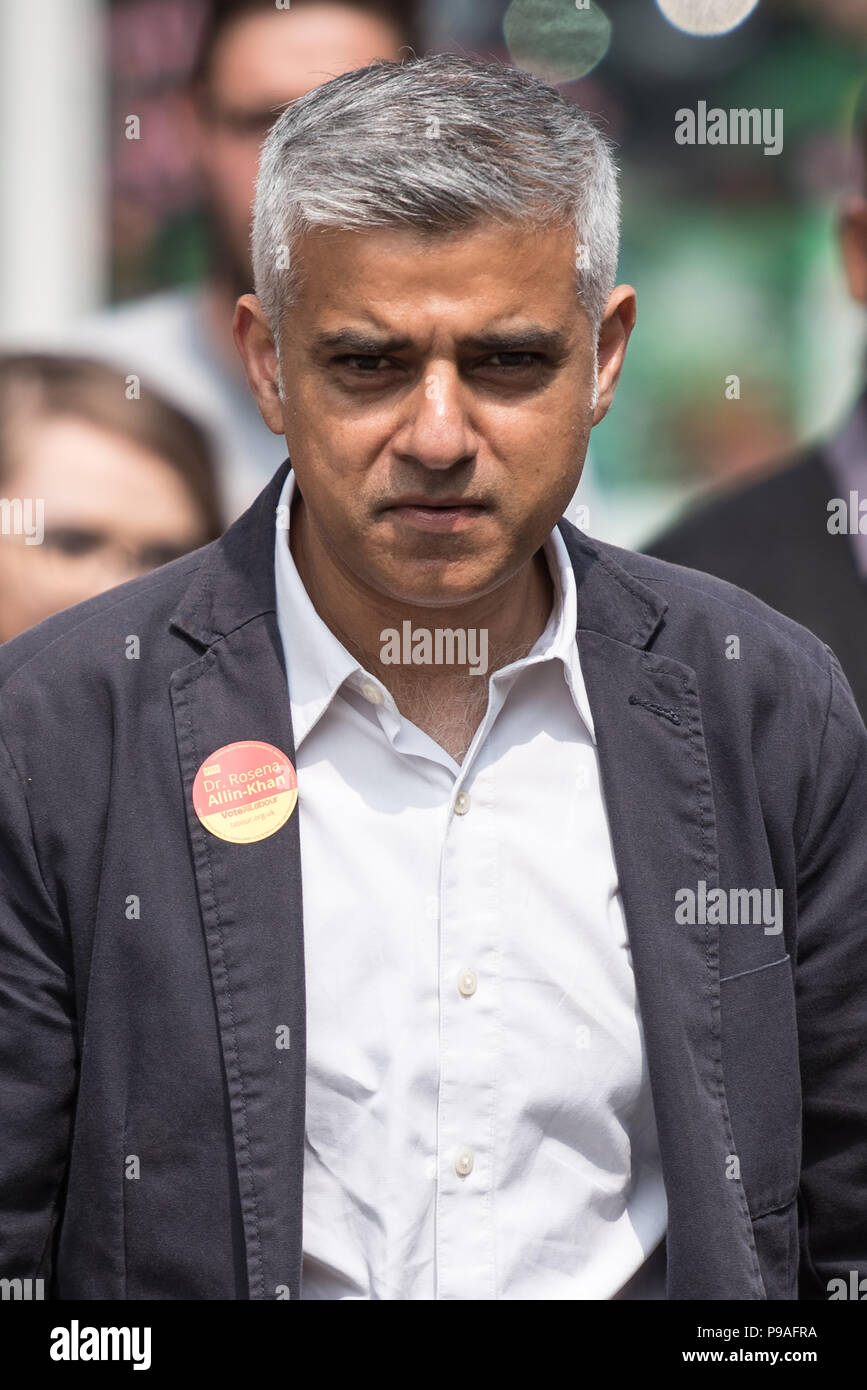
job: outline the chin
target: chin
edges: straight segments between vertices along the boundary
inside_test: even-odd
[[[391,600],[410,606],[432,608],[464,604],[482,596],[507,580],[519,565],[510,564],[510,557],[502,554],[456,556],[452,559],[423,559],[381,551],[357,572],[370,587]]]
[[[385,583],[376,585],[392,599],[410,606],[422,608],[443,608],[462,605],[480,597],[498,583],[497,577],[467,576],[459,582],[443,582],[440,576],[435,581],[413,580],[406,576],[402,578],[392,575]]]

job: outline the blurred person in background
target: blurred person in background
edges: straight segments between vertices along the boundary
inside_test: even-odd
[[[418,41],[413,0],[293,0],[291,8],[277,9],[272,0],[218,0],[209,11],[189,89],[195,144],[209,219],[210,271],[202,283],[148,295],[83,321],[64,332],[63,342],[116,362],[171,397],[209,430],[216,454],[224,506],[231,520],[252,500],[282,460],[280,444],[265,427],[249,391],[232,338],[232,317],[236,300],[253,287],[249,244],[251,211],[260,147],[281,108],[327,79],[380,58],[396,59]]]
[[[213,462],[206,439],[194,423],[154,393],[143,390],[140,399],[128,400],[124,376],[104,363],[24,353],[0,357],[0,642],[6,641],[54,613],[177,558],[217,537],[222,529]]]
[[[810,446],[789,462],[775,464],[758,480],[713,494],[643,549],[648,554],[721,577],[745,589],[814,632],[834,650],[848,678],[863,718],[867,718],[867,367],[865,363],[865,388],[836,435]],[[858,305],[867,306],[867,103],[864,99],[857,125],[863,174],[860,193],[848,199],[839,221],[839,239],[849,292]]]

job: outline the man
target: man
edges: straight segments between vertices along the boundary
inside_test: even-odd
[[[208,428],[217,457],[226,514],[233,520],[246,507],[281,461],[282,451],[265,426],[247,387],[230,331],[235,300],[253,286],[249,249],[250,211],[261,144],[281,108],[330,77],[380,58],[398,58],[406,46],[419,43],[414,3],[409,0],[299,0],[275,9],[274,0],[217,0],[209,9],[196,68],[190,84],[190,109],[210,233],[210,271],[200,284],[158,292],[99,314],[63,331],[63,345],[101,355],[159,388]]]
[[[867,1272],[863,818],[867,804],[867,736],[833,654],[807,632],[731,586],[589,540],[558,516],[576,488],[591,429],[610,408],[635,316],[635,291],[616,282],[618,201],[612,156],[587,117],[541,81],[509,68],[442,56],[344,74],[293,105],[270,133],[259,172],[253,246],[257,293],[238,300],[234,332],[259,409],[291,454],[251,508],[216,544],[44,623],[0,650],[2,881],[0,916],[0,1222],[3,1275],[45,1277],[60,1298],[406,1299],[825,1298],[830,1280]]]
[[[714,574],[746,589],[817,634],[835,650],[849,681],[862,715],[867,720],[867,386],[847,419],[831,438],[813,445],[784,466],[776,465],[763,478],[705,500],[648,546],[649,553],[679,564]],[[867,103],[860,131],[864,165],[864,193],[849,200],[840,221],[840,241],[849,291],[854,301],[867,307]]]

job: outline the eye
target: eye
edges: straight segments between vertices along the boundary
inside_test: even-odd
[[[382,356],[369,354],[344,355],[336,359],[339,364],[364,374],[376,374],[380,364],[384,363],[386,367],[392,366],[388,359]]]
[[[69,557],[79,557],[95,553],[104,543],[105,538],[101,533],[72,527],[63,527],[45,531],[44,544],[49,548]]]
[[[481,365],[490,365],[508,370],[520,370],[537,367],[544,360],[541,354],[521,351],[505,351],[491,355]]]

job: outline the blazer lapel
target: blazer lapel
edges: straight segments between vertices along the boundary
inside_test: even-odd
[[[596,730],[601,773],[621,888],[642,1022],[669,1210],[667,1245],[669,1298],[764,1298],[746,1199],[740,1182],[726,1177],[734,1147],[724,1089],[721,1054],[718,926],[688,927],[675,924],[676,890],[719,885],[714,803],[695,671],[646,649],[662,621],[667,604],[573,528],[560,525],[574,564],[578,589],[578,650]]]
[[[230,1107],[251,1300],[300,1297],[305,1085],[305,996],[300,854],[297,812],[277,831],[256,842],[241,845],[217,838],[202,825],[192,805],[193,782],[199,767],[224,745],[252,739],[272,744],[296,764],[283,653],[275,616],[273,560],[274,508],[289,465],[287,461],[245,515],[212,548],[172,620],[205,649],[196,661],[173,672],[171,694],[192,856],[213,987]]]

